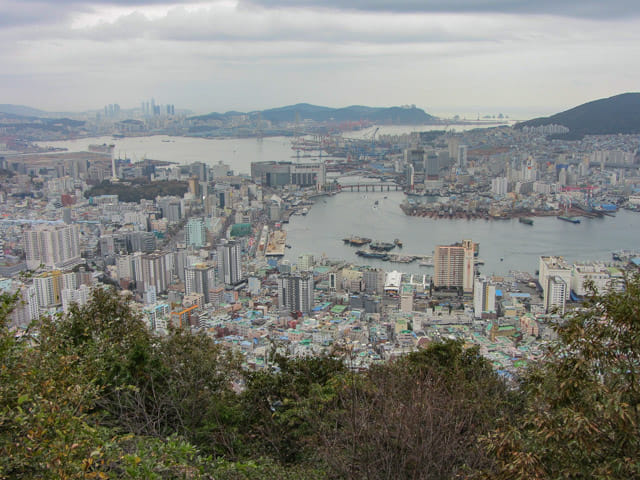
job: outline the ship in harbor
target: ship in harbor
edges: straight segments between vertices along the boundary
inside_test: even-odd
[[[371,250],[380,251],[389,251],[395,248],[396,244],[388,242],[379,242],[375,241],[377,242],[371,242],[369,246]]]
[[[520,217],[519,220],[519,222],[524,224],[527,225],[533,225],[534,222],[533,221],[531,218],[524,217]]]
[[[343,238],[343,242],[350,245],[355,246],[362,246],[368,243],[371,243],[372,239],[364,237],[356,236],[351,236],[349,237]]]
[[[364,258],[372,258],[376,259],[385,260],[385,261],[389,259],[389,255],[385,253],[379,252],[374,252],[362,250],[358,250],[355,254]]]
[[[581,220],[579,218],[571,216],[562,215],[558,215],[557,218],[564,221],[572,223],[577,224],[581,223]]]

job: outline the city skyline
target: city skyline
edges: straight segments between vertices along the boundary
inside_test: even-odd
[[[52,111],[90,110],[115,102],[128,109],[149,98],[198,112],[262,109],[303,102],[339,107],[354,104],[381,106],[413,104],[434,115],[474,112],[541,115],[554,113],[588,101],[637,89],[638,67],[627,59],[635,57],[639,49],[640,6],[633,2],[529,2],[477,2],[355,1],[346,6],[334,1],[276,0],[193,2],[154,0],[99,0],[91,2],[35,0],[0,4],[1,39],[0,60],[4,67],[0,77],[1,103],[21,104]]]

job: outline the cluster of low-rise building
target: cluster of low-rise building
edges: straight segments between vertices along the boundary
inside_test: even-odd
[[[509,373],[542,354],[545,342],[554,337],[554,325],[590,291],[624,288],[624,275],[620,265],[569,264],[559,257],[540,257],[539,275],[479,276],[474,265],[479,246],[470,239],[435,247],[433,275],[419,275],[348,264],[307,253],[293,263],[281,261],[287,238],[281,224],[291,215],[311,207],[314,197],[326,193],[328,183],[324,163],[254,162],[250,176],[233,175],[228,165],[196,163],[189,165],[121,165],[107,157],[94,154],[53,165],[39,158],[4,160],[5,173],[0,191],[0,289],[21,297],[12,316],[13,327],[20,330],[41,316],[67,312],[72,304],[86,305],[92,289],[112,285],[125,296],[149,328],[163,335],[169,328],[190,328],[211,336],[244,354],[247,368],[269,368],[273,350],[299,356],[330,352],[347,355],[354,368],[364,368],[443,339],[456,339],[470,346],[475,345],[502,371]],[[447,134],[429,145],[415,145],[375,161],[407,178],[406,188],[424,192],[434,188],[449,196],[439,205],[460,206],[467,212],[478,211],[483,204],[492,215],[501,215],[507,208],[531,212],[571,198],[581,202],[595,191],[615,199],[634,191],[636,141],[625,137],[587,138],[571,152],[563,143],[545,142],[540,135],[559,132],[531,130],[509,133],[499,129],[488,133]],[[118,184],[136,188],[127,175],[144,175],[151,181],[176,181],[185,183],[185,195],[163,195],[128,203],[113,194],[84,195],[98,182],[111,177]],[[566,187],[579,185],[586,177],[600,189],[571,190]],[[518,147],[505,149],[515,138],[520,140]],[[27,278],[19,275],[27,270],[33,274]]]

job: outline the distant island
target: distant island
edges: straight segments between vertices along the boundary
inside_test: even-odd
[[[219,120],[223,121],[231,117],[240,115],[259,116],[264,120],[276,123],[292,123],[298,120],[308,119],[317,122],[341,122],[365,120],[376,124],[396,124],[409,125],[435,123],[439,123],[439,119],[427,113],[414,105],[408,106],[382,107],[353,106],[334,108],[313,105],[306,103],[299,104],[246,113],[234,111],[223,113],[213,113],[192,117],[193,120]]]
[[[535,127],[550,125],[561,125],[569,129],[568,133],[556,136],[565,139],[579,139],[587,135],[626,134],[640,133],[640,93],[625,93],[614,96],[589,102],[560,113],[547,117],[541,117],[517,124],[514,128]]]

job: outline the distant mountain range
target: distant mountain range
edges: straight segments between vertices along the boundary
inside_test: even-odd
[[[10,115],[22,116],[29,117],[39,117],[46,116],[49,114],[47,112],[26,106],[21,105],[5,104],[0,104],[0,113],[4,113]]]
[[[408,107],[378,107],[352,106],[340,108],[332,108],[304,103],[265,110],[245,113],[238,112],[212,113],[190,118],[204,120],[223,120],[235,115],[260,115],[262,119],[277,123],[293,122],[308,119],[320,122],[342,122],[366,120],[374,123],[401,124],[414,124],[437,123],[438,118],[428,114],[423,110],[414,106]]]
[[[585,135],[624,134],[640,133],[640,93],[625,93],[619,95],[586,103],[566,111],[547,117],[538,118],[517,124],[515,128],[521,128],[527,126],[539,126],[553,124],[562,125],[570,129],[570,133],[557,137],[568,138],[581,138]]]

